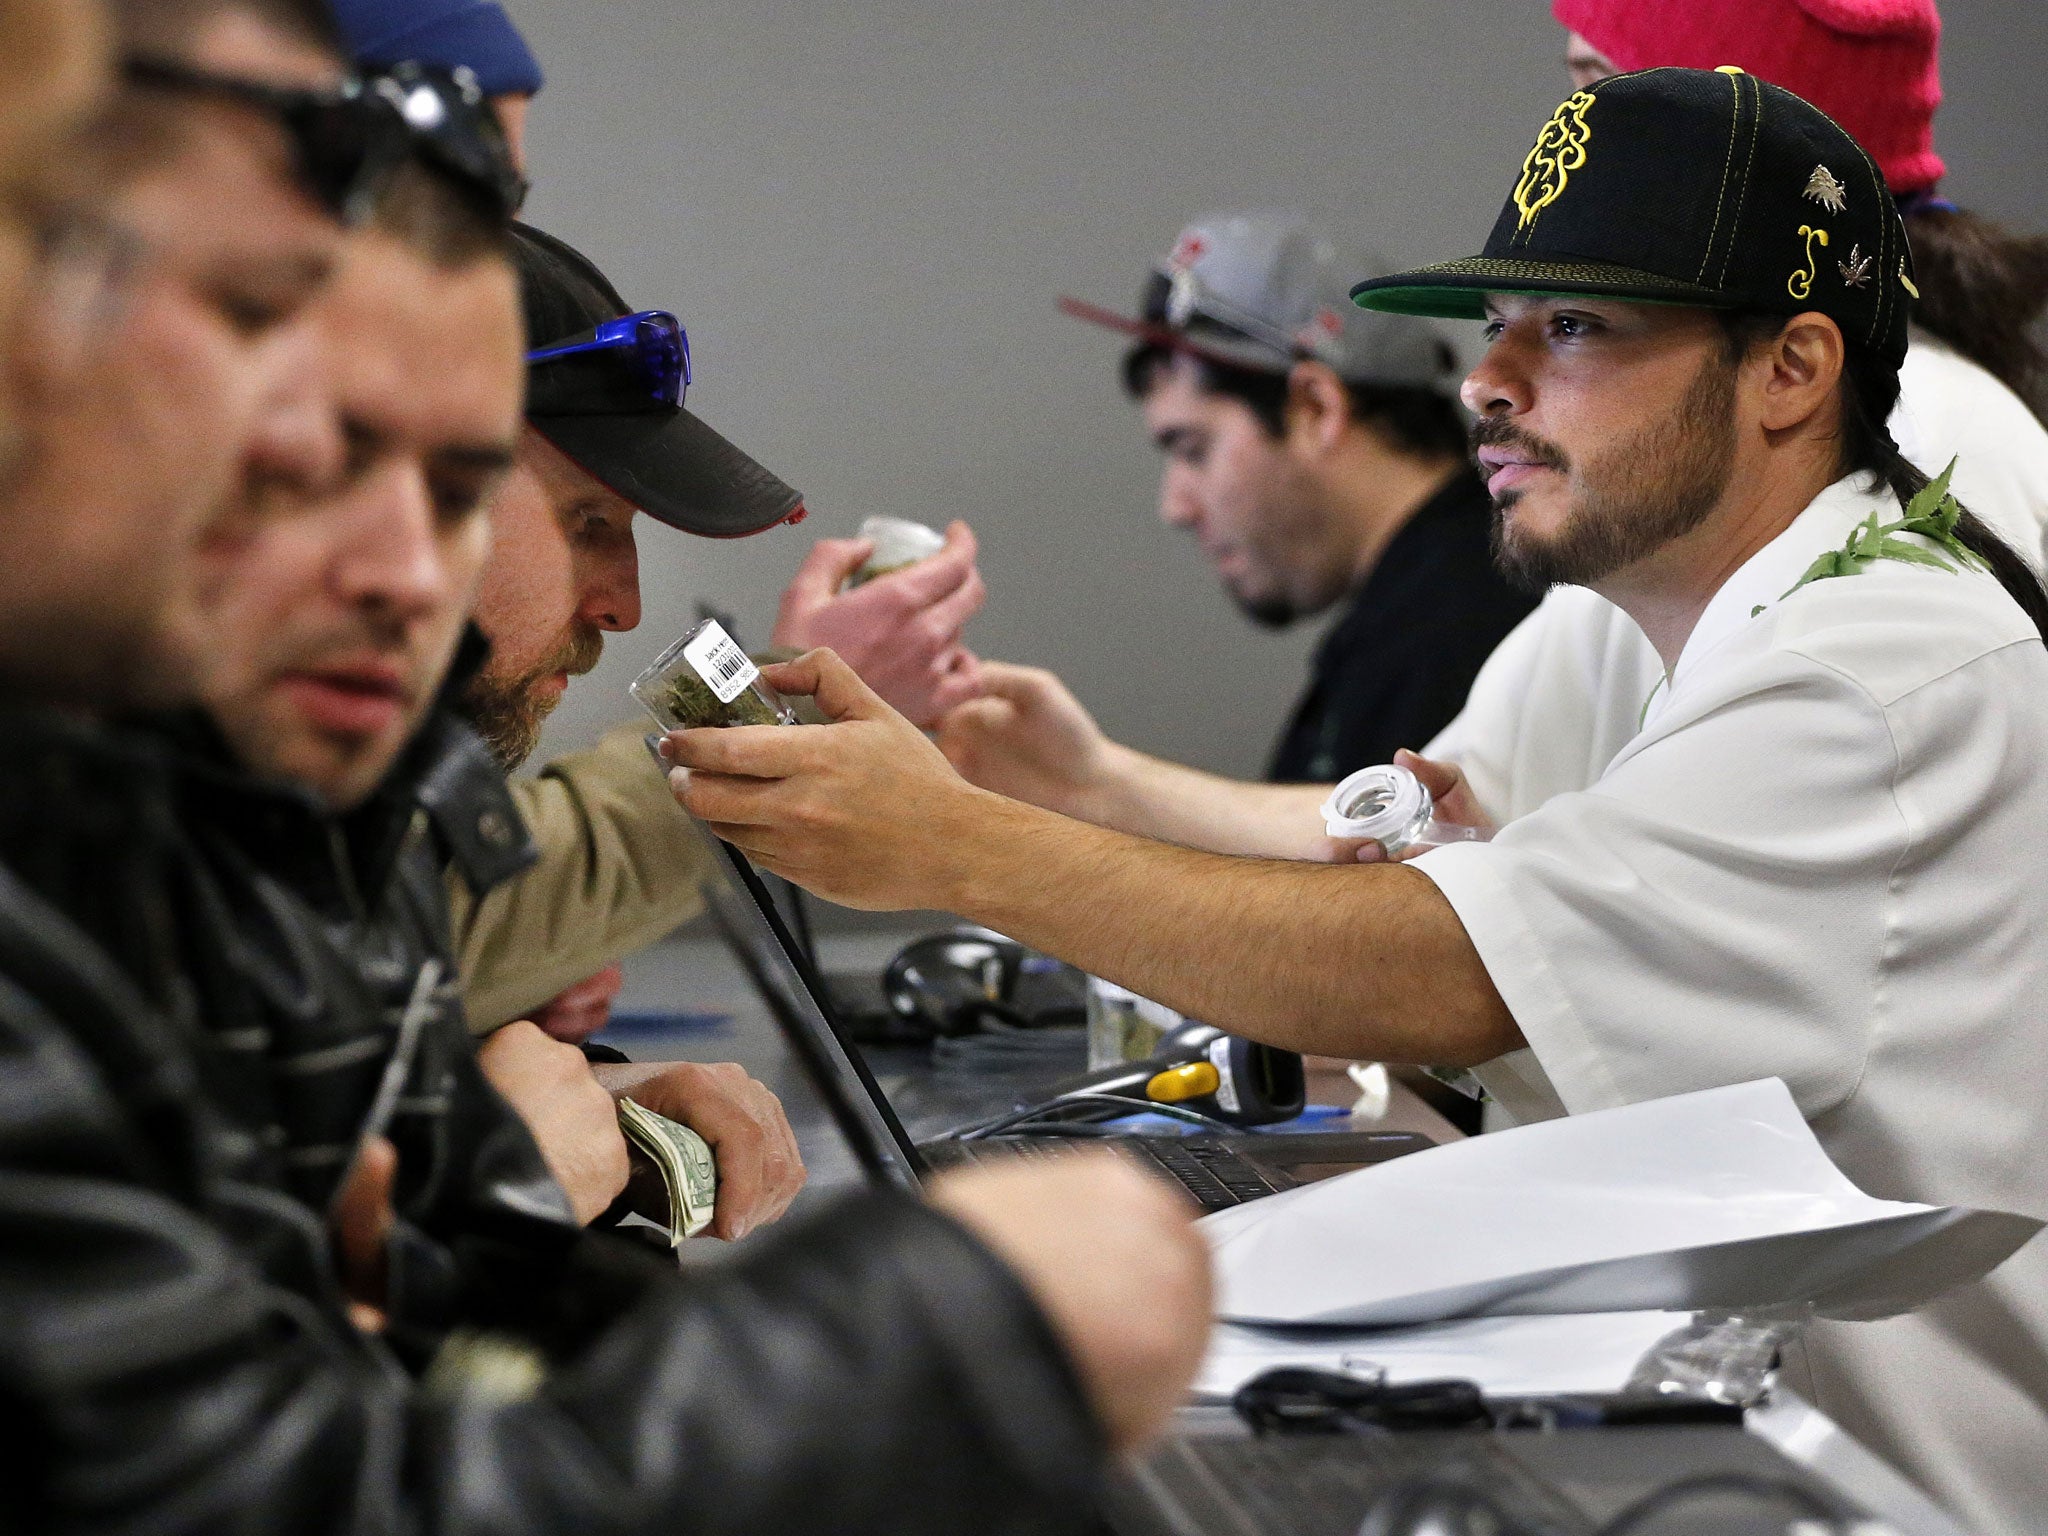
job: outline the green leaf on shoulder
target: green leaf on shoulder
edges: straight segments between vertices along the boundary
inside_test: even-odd
[[[1904,510],[1907,521],[1936,518],[1945,509],[1945,504],[1952,504],[1949,488],[1957,461],[1953,456],[1942,472],[1911,499]]]
[[[1879,557],[1909,563],[1921,564],[1953,573],[1958,569],[1955,563],[1945,555],[1893,537],[1886,537],[1882,542]]]
[[[1956,573],[1967,568],[1988,572],[1989,564],[1955,535],[1963,510],[1948,490],[1957,461],[1953,457],[1942,473],[1912,497],[1900,521],[1882,525],[1876,512],[1849,532],[1842,549],[1823,553],[1784,596],[1788,596],[1814,581],[1855,574],[1882,559],[1921,565]],[[1917,535],[1937,546],[1933,551],[1894,536],[1904,532]]]

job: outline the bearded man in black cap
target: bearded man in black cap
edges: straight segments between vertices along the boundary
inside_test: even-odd
[[[521,225],[514,238],[531,353],[527,416],[513,473],[494,503],[494,543],[474,613],[492,656],[463,692],[463,709],[508,771],[524,762],[571,678],[595,667],[607,632],[632,631],[641,619],[635,523],[639,515],[704,538],[747,537],[803,518],[801,495],[703,422],[688,406],[688,335],[672,314],[630,309],[596,265],[561,239]],[[486,1070],[532,1123],[564,1180],[599,1206],[618,1151],[609,1128],[590,1146],[587,1124],[573,1113],[581,1063],[548,1040],[578,1043],[601,1027],[621,980],[616,961],[668,933],[700,911],[705,845],[671,801],[643,746],[644,725],[630,725],[512,785],[538,854],[533,868],[481,896],[452,874],[448,884],[470,1024],[483,1035]],[[825,539],[812,550],[786,594],[773,640],[783,655],[826,641],[843,646],[881,693],[915,719],[932,719],[980,685],[958,633],[984,599],[972,535],[960,524],[939,555],[841,594],[838,586],[870,550],[861,540]],[[780,1103],[733,1064],[674,1063],[655,1069],[614,1062],[598,1068],[599,1080],[702,1133],[718,1153],[722,1187],[712,1235],[732,1238],[782,1213],[803,1183],[804,1166]]]
[[[2022,560],[1903,460],[1887,431],[1914,293],[1901,220],[1870,157],[1819,111],[1740,72],[1663,69],[1616,77],[1570,97],[1542,128],[1482,255],[1360,283],[1353,296],[1368,307],[1484,320],[1487,351],[1464,385],[1506,570],[1627,613],[1666,667],[1652,699],[1594,695],[1633,726],[1611,742],[1586,729],[1576,747],[1598,761],[1591,788],[1526,805],[1486,805],[1446,765],[1426,766],[1447,816],[1511,815],[1493,839],[1433,848],[1411,862],[1341,867],[1220,856],[1108,832],[973,788],[828,653],[769,671],[778,690],[817,697],[827,729],[687,731],[666,738],[682,802],[759,862],[833,899],[871,908],[943,907],[1233,1032],[1309,1052],[1473,1068],[1509,1115],[1532,1120],[1775,1076],[1783,1080],[1835,1162],[1872,1194],[2048,1216],[2048,1150],[2037,1116],[2048,1089],[2048,891],[2034,854],[2048,825],[2048,598]],[[1793,1379],[1846,1428],[1896,1460],[1979,1529],[2023,1532],[2048,1500],[2039,1406],[2048,1399],[2048,1245],[1906,1317],[1812,1326]],[[1253,790],[1222,839],[1262,825],[1282,848],[1317,830],[1312,791]],[[1577,663],[1602,676],[1597,646]]]

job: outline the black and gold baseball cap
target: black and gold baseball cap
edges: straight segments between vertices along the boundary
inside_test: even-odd
[[[1543,125],[1481,255],[1362,281],[1350,290],[1355,303],[1375,311],[1482,319],[1484,294],[1596,295],[1644,302],[1829,315],[1848,339],[1896,368],[1904,356],[1914,287],[1910,252],[1894,203],[1873,158],[1825,114],[1793,94],[1729,66],[1714,71],[1662,68],[1615,76],[1570,96]]]

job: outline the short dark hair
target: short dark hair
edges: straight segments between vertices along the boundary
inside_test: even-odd
[[[1455,402],[1442,391],[1424,386],[1398,386],[1341,378],[1353,420],[1382,436],[1396,451],[1420,457],[1462,456],[1468,448],[1468,428]],[[1208,356],[1145,342],[1128,351],[1122,363],[1122,385],[1133,399],[1143,400],[1156,384],[1160,372],[1182,357],[1194,368],[1198,387],[1207,394],[1234,399],[1244,404],[1268,435],[1277,440],[1285,435],[1289,374],[1227,364]],[[1445,347],[1446,367],[1451,359]]]
[[[1903,509],[1930,481],[1926,474],[1904,457],[1887,425],[1901,394],[1899,371],[1859,342],[1845,337],[1844,372],[1840,383],[1841,427],[1836,476],[1866,473],[1891,491]],[[2048,643],[2048,591],[2027,561],[1966,506],[1954,532],[1959,542],[1980,557]],[[1716,312],[1721,321],[1728,362],[1737,363],[1759,344],[1781,334],[1790,317],[1774,312],[1730,310]]]
[[[293,39],[314,46],[345,63],[346,53],[326,0],[110,0],[118,51],[125,55],[177,60],[188,58],[200,31],[217,16],[245,13]],[[185,144],[187,119],[179,104],[161,93],[132,87],[118,89],[81,141],[81,149],[98,158],[104,174],[115,182],[162,163]]]
[[[293,37],[345,58],[344,44],[327,0],[109,0],[119,48],[126,52],[182,53],[205,24],[223,13],[245,13]]]
[[[381,193],[374,215],[374,225],[442,268],[460,269],[488,259],[512,261],[510,229],[502,208],[484,187],[415,156],[401,166]]]

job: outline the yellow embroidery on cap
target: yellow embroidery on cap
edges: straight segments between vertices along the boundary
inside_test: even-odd
[[[1526,230],[1565,189],[1571,173],[1585,164],[1590,131],[1585,115],[1596,99],[1592,93],[1580,91],[1568,98],[1545,124],[1524,163],[1521,177],[1512,198],[1520,214],[1517,231]]]
[[[1904,259],[1900,259],[1898,276],[1902,285],[1913,299],[1918,300],[1921,296],[1917,287],[1907,275]]]
[[[1817,274],[1817,262],[1812,250],[1816,239],[1823,248],[1829,244],[1829,236],[1825,229],[1802,225],[1798,232],[1806,241],[1805,266],[1794,273],[1787,281],[1788,291],[1793,298],[1804,301],[1810,294],[1813,282]]]

